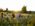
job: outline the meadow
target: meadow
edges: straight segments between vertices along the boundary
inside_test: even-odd
[[[12,18],[11,13],[9,14],[4,13],[3,18],[2,18],[0,14],[0,26],[27,26],[29,23],[29,21],[33,20],[31,19],[35,17],[35,14],[23,14],[22,13],[23,17],[20,17],[17,21],[16,17],[14,18]],[[8,17],[6,16],[9,15]]]

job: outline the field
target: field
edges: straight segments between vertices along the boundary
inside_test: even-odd
[[[23,17],[21,17],[18,19],[15,18],[17,17],[13,18],[12,19],[11,13],[7,14],[5,12],[2,19],[1,14],[0,17],[0,26],[29,26],[29,22],[32,21],[33,23],[35,19],[33,18],[35,18],[35,14],[23,14],[22,13]],[[7,16],[8,14],[8,18]],[[34,19],[34,20],[33,21],[33,19]],[[32,25],[31,24],[31,26],[32,26]]]

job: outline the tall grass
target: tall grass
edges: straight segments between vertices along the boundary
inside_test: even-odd
[[[19,18],[18,22],[17,19],[11,18],[12,19],[6,18],[2,18],[2,21],[0,18],[0,26],[27,26],[27,20],[29,20],[25,18],[25,20],[23,17]]]

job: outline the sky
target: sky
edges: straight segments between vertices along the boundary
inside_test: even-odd
[[[27,11],[35,11],[35,0],[0,0],[0,8],[3,8],[3,10],[7,10],[5,9],[8,8],[8,10],[20,11],[24,5],[27,6]]]

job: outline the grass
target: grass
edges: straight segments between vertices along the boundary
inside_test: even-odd
[[[17,26],[22,25],[18,22],[16,21],[18,20],[10,20],[7,18],[8,19],[4,19],[3,22],[1,19],[0,24],[0,26],[2,25],[3,26],[10,26],[8,25],[13,26],[15,23],[15,26]]]
[[[24,18],[20,19],[19,19],[18,23],[16,19],[12,19],[11,17],[9,18],[5,18],[4,16],[3,22],[0,17],[0,26],[20,26],[24,25],[22,26],[27,25],[27,21],[28,20],[28,21],[32,19],[27,18],[29,19],[26,20],[26,18],[24,21]]]

